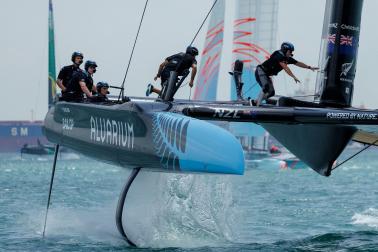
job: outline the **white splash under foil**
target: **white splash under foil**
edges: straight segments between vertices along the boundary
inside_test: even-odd
[[[215,175],[193,175],[171,174],[162,174],[147,172],[141,172],[138,176],[129,193],[125,207],[125,214],[123,220],[124,225],[130,238],[140,246],[145,247],[169,247],[173,246],[188,247],[196,247],[222,243],[232,240],[233,233],[232,226],[236,217],[236,210],[234,206],[232,191],[232,186],[229,176]]]

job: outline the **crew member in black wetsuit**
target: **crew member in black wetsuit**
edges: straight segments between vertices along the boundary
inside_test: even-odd
[[[177,71],[178,76],[182,76],[186,70],[189,70],[189,68],[192,68],[191,74],[191,78],[189,84],[190,87],[193,87],[194,78],[195,78],[197,70],[197,62],[195,58],[198,54],[198,48],[190,46],[186,48],[186,53],[180,52],[182,53],[175,54],[171,56],[166,58],[164,62],[160,64],[158,72],[154,78],[155,82],[159,77],[161,80],[161,86],[167,85],[171,70],[172,71]],[[152,84],[149,84],[146,92],[146,96],[149,96],[153,92],[160,95],[161,91],[153,86]]]
[[[92,97],[92,92],[96,94],[96,87],[93,83],[92,77],[96,70],[97,65],[95,61],[88,60],[85,64],[85,71],[79,71],[75,72],[71,80],[63,97],[63,100],[68,101],[82,102],[84,99],[84,93],[88,99]]]
[[[298,79],[292,72],[288,66],[288,64],[293,64],[300,67],[312,70],[313,71],[319,69],[318,67],[312,67],[296,60],[293,58],[294,44],[287,42],[281,44],[281,49],[276,51],[264,62],[256,67],[255,74],[256,79],[262,90],[256,102],[258,107],[264,99],[265,100],[275,95],[275,92],[271,76],[277,75],[283,68],[287,74],[293,78],[296,83],[301,83]]]
[[[79,66],[83,63],[83,54],[80,52],[73,52],[71,59],[73,63],[72,65],[64,66],[60,71],[58,75],[57,82],[56,82],[59,88],[61,89],[62,95],[66,92],[66,89],[74,73],[78,71],[82,71]]]
[[[229,74],[233,76],[236,88],[237,99],[238,101],[242,101],[244,100],[242,92],[242,88],[244,84],[242,81],[243,66],[244,64],[242,60],[237,59],[234,64],[234,67],[233,72],[229,72]]]
[[[109,90],[108,92],[109,86],[107,82],[98,82],[96,86],[97,90],[97,95],[91,96],[93,97],[89,100],[96,103],[96,102],[100,103],[107,102],[109,101],[107,97],[107,94],[109,94]]]

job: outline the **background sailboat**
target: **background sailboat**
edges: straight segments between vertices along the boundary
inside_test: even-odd
[[[56,94],[56,74],[55,51],[54,21],[52,0],[49,0],[48,30],[48,106],[49,108],[53,105]],[[50,155],[54,153],[54,146],[50,144],[47,144],[47,140],[43,134],[42,136],[42,130],[43,122],[36,122],[35,128],[37,128],[41,135],[36,134],[35,137],[36,137],[35,141],[30,142],[26,141],[23,144],[20,150],[21,154],[42,155]],[[63,153],[67,151],[66,149],[63,149]]]
[[[56,94],[56,71],[55,50],[55,41],[54,26],[54,22],[53,9],[52,0],[49,0],[49,6],[48,27],[48,42],[49,40],[48,49],[48,104],[49,108],[51,107],[54,101]]]
[[[220,78],[229,78],[225,73],[220,73],[221,64],[227,64],[227,69],[231,70],[236,59],[244,61],[244,68],[242,79],[244,83],[243,92],[244,97],[256,98],[260,88],[255,79],[254,75],[254,71],[257,65],[269,58],[271,51],[275,50],[277,41],[276,37],[277,31],[278,5],[278,0],[238,0],[229,4],[234,4],[236,13],[232,23],[225,23],[226,8],[228,8],[224,0],[218,2],[212,13],[208,28],[204,49],[201,56],[200,68],[194,94],[194,99],[199,100],[207,100],[212,101],[217,99],[217,94]],[[268,135],[264,129],[258,125],[243,123],[231,123],[222,125],[235,135],[240,141],[244,149],[251,154],[248,158],[256,158],[268,155]],[[227,54],[232,54],[231,62],[222,61],[222,52],[226,43],[232,43],[232,51],[226,51]],[[230,78],[230,100],[236,100],[236,92],[234,80]],[[224,41],[224,34],[226,30],[232,32],[232,41]]]
[[[30,121],[0,121],[0,152],[11,152],[22,151],[23,153],[38,154],[51,154],[51,146],[46,145],[48,142],[46,138],[42,133],[43,121],[34,121],[33,110],[32,112],[32,117]],[[49,0],[48,29],[48,102],[49,108],[53,103],[56,93],[56,86],[55,82],[56,78],[55,52],[54,29],[52,0]]]
[[[194,92],[194,100],[203,100],[212,101],[216,100],[220,67],[223,48],[223,43],[225,23],[225,0],[221,0],[217,2],[211,15],[206,36],[205,45],[203,50],[201,54],[201,59],[200,66]]]

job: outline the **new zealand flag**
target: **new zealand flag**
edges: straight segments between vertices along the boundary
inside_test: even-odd
[[[358,43],[357,39],[353,36],[346,35],[342,35],[340,36],[339,49],[339,53],[342,54],[352,56],[350,55],[355,55],[358,47]],[[336,34],[329,34],[328,37],[328,55],[332,54],[334,50],[336,41]]]

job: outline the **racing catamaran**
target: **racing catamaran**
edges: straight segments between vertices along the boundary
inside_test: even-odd
[[[59,101],[49,109],[44,122],[44,132],[49,141],[56,144],[56,156],[60,145],[68,147],[92,158],[124,167],[134,169],[126,182],[117,207],[116,220],[118,229],[130,245],[135,245],[126,235],[122,219],[125,199],[130,186],[141,169],[161,172],[194,173],[244,174],[244,157],[242,148],[236,138],[227,131],[204,120],[218,120],[222,121],[256,123],[262,126],[288,149],[315,171],[324,176],[331,176],[334,162],[351,139],[369,145],[378,145],[378,110],[359,109],[351,107],[357,56],[362,6],[363,0],[348,1],[344,0],[331,0],[331,12],[327,27],[327,49],[323,51],[329,63],[324,73],[318,102],[307,102],[285,97],[279,97],[274,101],[275,105],[266,104],[259,107],[250,106],[248,102],[236,102],[173,100],[173,96],[178,87],[175,80],[170,79],[167,89],[160,100],[132,97],[102,104],[65,102]],[[50,200],[52,181],[52,176],[48,205]],[[344,65],[352,62],[351,66]]]

